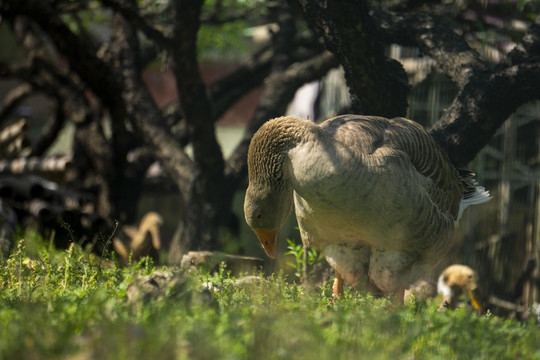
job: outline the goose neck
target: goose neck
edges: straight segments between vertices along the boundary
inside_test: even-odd
[[[265,182],[283,181],[286,176],[283,165],[285,159],[288,151],[307,139],[316,130],[316,125],[309,121],[291,117],[284,117],[271,120],[263,125],[254,136],[251,143],[248,154],[248,160],[249,176],[250,182],[256,179]]]

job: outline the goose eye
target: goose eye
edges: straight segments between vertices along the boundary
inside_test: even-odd
[[[262,218],[262,214],[257,214],[256,216],[256,220],[259,220],[259,222]]]

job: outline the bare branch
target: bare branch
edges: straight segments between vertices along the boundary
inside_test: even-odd
[[[20,104],[20,103],[33,94],[34,89],[29,83],[24,83],[8,91],[2,101],[0,115],[0,124],[4,122]]]
[[[141,31],[150,39],[154,41],[164,48],[169,49],[174,43],[161,31],[149,23],[141,14],[136,3],[124,0],[100,0],[102,4],[122,14],[126,19],[129,22],[136,28]]]
[[[0,3],[0,14],[8,18],[12,18],[21,15],[31,17],[48,35],[61,53],[63,53],[70,63],[71,68],[82,78],[95,93],[99,94],[103,94],[102,98],[110,105],[121,102],[119,99],[120,90],[118,74],[113,71],[109,64],[97,57],[97,52],[95,46],[91,43],[83,41],[65,24],[60,16],[47,2],[35,0],[22,0],[14,2],[9,2],[9,6],[4,2]]]
[[[536,17],[535,22],[531,26],[522,41],[510,54],[511,59],[513,64],[519,63],[531,58],[540,56],[540,17]]]
[[[121,104],[125,104],[125,111],[140,135],[153,150],[182,193],[189,193],[190,186],[194,170],[194,165],[192,161],[169,134],[164,118],[152,99],[148,90],[144,85],[140,76],[138,42],[135,30],[125,19],[118,14],[115,18],[114,46],[117,58],[121,59],[120,65],[123,70],[123,88],[121,92]]]
[[[28,122],[24,117],[14,123],[3,128],[0,132],[0,157],[4,158],[8,158],[19,155],[18,154],[26,144],[25,134],[28,128]]]
[[[540,63],[516,65],[482,77],[478,76],[470,80],[447,110],[439,122],[430,129],[430,133],[436,140],[448,153],[452,162],[458,166],[465,166],[488,142],[493,136],[497,130],[518,107],[533,100],[540,100]]]
[[[326,47],[334,54],[344,68],[345,74],[351,97],[351,106],[354,112],[389,117],[404,116],[407,112],[409,87],[406,74],[401,64],[385,56],[384,45],[380,40],[377,24],[369,14],[369,9],[366,1],[342,1],[332,0],[323,2],[316,0],[301,0],[306,19],[312,29],[324,39]]]
[[[208,86],[208,95],[212,105],[213,114],[212,115],[213,119],[216,120],[239,99],[248,92],[257,86],[261,85],[270,72],[272,64],[272,55],[271,51],[264,51],[261,55],[254,58],[243,64],[231,73]]]
[[[215,137],[211,106],[206,93],[206,89],[201,77],[196,56],[196,41],[202,1],[198,1],[196,5],[190,0],[174,1],[175,22],[174,41],[177,45],[173,49],[172,54],[178,92],[182,110],[187,123],[193,146],[195,163],[199,166],[203,177],[210,176],[218,179],[222,177],[224,165],[221,150]],[[214,193],[217,189],[215,189],[208,194]]]
[[[466,84],[473,73],[485,71],[487,67],[477,52],[471,48],[464,39],[455,33],[452,29],[441,22],[425,13],[411,13],[401,14],[379,11],[375,11],[373,15],[377,22],[388,43],[395,43],[407,46],[416,46],[436,61],[437,66],[461,88]]]
[[[38,157],[23,157],[10,160],[0,160],[0,173],[21,174],[45,174],[49,175],[53,174],[57,175],[65,172],[66,168],[72,166],[72,158],[68,155],[64,155],[60,156]]]

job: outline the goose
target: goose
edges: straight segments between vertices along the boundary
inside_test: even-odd
[[[477,185],[471,172],[459,172],[452,164],[446,154],[420,124],[404,118],[389,119],[375,116],[344,115],[329,119],[319,124],[290,116],[279,117],[268,121],[254,134],[248,150],[248,186],[245,197],[244,210],[246,222],[253,229],[269,258],[275,258],[279,230],[292,210],[293,202],[303,245],[320,250],[334,271],[333,296],[338,297],[343,293],[343,282],[357,289],[364,285],[368,291],[385,294],[396,294],[402,302],[405,288],[418,281],[429,281],[435,288],[435,282],[450,247],[455,226],[465,207],[490,200],[489,192]]]
[[[468,296],[470,302],[474,309],[481,313],[483,308],[479,299],[477,276],[475,271],[466,265],[454,264],[446,268],[441,274],[438,279],[437,286],[437,292],[443,296],[440,308],[442,309],[447,307],[451,309],[455,309],[460,296],[464,295]]]

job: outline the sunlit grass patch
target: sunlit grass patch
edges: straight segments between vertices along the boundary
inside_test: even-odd
[[[376,359],[443,359],[480,358],[491,359],[540,358],[540,329],[534,321],[524,323],[478,314],[465,307],[452,311],[440,312],[436,301],[429,300],[397,305],[390,299],[378,298],[347,289],[343,298],[334,301],[331,296],[331,283],[305,288],[280,275],[240,283],[223,268],[216,274],[192,273],[182,274],[179,269],[157,268],[147,258],[127,266],[118,266],[114,261],[103,259],[76,245],[61,252],[45,245],[28,244],[40,240],[26,236],[15,247],[11,255],[0,262],[0,359],[53,359],[57,358],[98,359],[339,359],[363,358]],[[178,271],[186,281],[153,297],[135,304],[129,301],[128,288],[133,281],[141,276],[156,274]],[[209,293],[211,298],[199,295]]]

